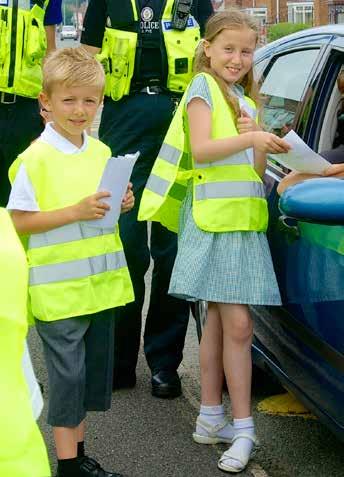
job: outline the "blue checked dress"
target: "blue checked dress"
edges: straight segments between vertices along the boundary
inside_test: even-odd
[[[188,184],[187,193],[182,205],[180,215],[178,239],[178,251],[170,281],[169,294],[192,301],[203,300],[214,302],[259,305],[281,305],[281,299],[269,249],[266,234],[261,232],[224,232],[214,233],[201,230],[195,223],[192,213],[192,179]],[[197,76],[190,87],[187,98],[187,104],[195,97],[201,97],[212,108],[211,96],[206,80],[203,76]],[[243,95],[239,90],[235,89],[236,94]]]

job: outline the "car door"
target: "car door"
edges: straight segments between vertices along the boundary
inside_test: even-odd
[[[254,307],[255,321],[255,350],[295,393],[334,430],[344,436],[344,416],[342,403],[344,398],[344,264],[344,227],[293,221],[282,217],[278,206],[279,198],[276,191],[277,183],[288,172],[272,156],[268,162],[266,180],[270,217],[268,235],[271,251],[283,301],[283,307]],[[330,42],[297,44],[286,49],[281,48],[273,54],[261,78],[261,91],[265,97],[262,118],[266,129],[282,137],[292,128],[316,151],[326,135],[323,122],[328,116],[327,106],[334,87],[339,66],[343,59],[343,39],[337,38]]]

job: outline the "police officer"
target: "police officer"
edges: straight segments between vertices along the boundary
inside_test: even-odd
[[[21,152],[39,135],[43,128],[42,122],[39,114],[39,106],[36,99],[41,89],[41,62],[46,52],[55,48],[55,25],[61,23],[62,19],[61,6],[62,0],[0,0],[0,7],[0,205],[6,206],[10,190],[10,184],[8,180],[8,169],[17,156]]]
[[[104,66],[107,80],[104,105],[99,132],[99,138],[111,147],[113,155],[141,152],[132,175],[136,204],[134,209],[120,220],[120,229],[127,260],[137,300],[119,310],[116,318],[114,388],[134,387],[136,382],[135,372],[140,341],[141,315],[145,292],[144,276],[148,268],[151,255],[154,262],[150,301],[144,336],[144,349],[147,361],[152,373],[152,394],[157,397],[175,397],[181,394],[181,386],[177,370],[181,361],[189,313],[188,303],[166,295],[176,252],[177,242],[176,236],[157,223],[152,223],[150,238],[147,231],[147,223],[137,221],[137,214],[142,192],[171,120],[182,94],[191,78],[194,52],[207,19],[213,11],[211,0],[90,0],[85,19],[81,42],[93,54],[100,53],[98,57]]]

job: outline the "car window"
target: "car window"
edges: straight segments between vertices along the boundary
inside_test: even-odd
[[[269,62],[270,58],[266,58],[264,59],[259,61],[254,64],[254,75],[255,81],[260,82],[261,77],[263,72],[267,66]]]
[[[300,102],[313,66],[319,53],[319,49],[310,49],[308,50],[295,51],[278,57],[271,66],[266,75],[262,77],[260,90],[263,97],[263,107],[262,118],[265,129],[274,133],[282,137],[292,128],[297,108]]]

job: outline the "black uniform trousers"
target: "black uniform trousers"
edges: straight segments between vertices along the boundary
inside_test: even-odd
[[[6,207],[11,187],[8,178],[8,169],[17,156],[27,148],[33,140],[39,136],[43,129],[43,124],[39,112],[39,107],[37,99],[25,98],[18,95],[14,104],[4,104],[0,102],[0,206]]]
[[[169,231],[158,223],[152,223],[149,249],[148,240],[147,222],[137,222],[137,215],[143,190],[172,118],[176,105],[171,96],[167,93],[150,95],[145,93],[136,93],[115,102],[106,97],[99,132],[100,139],[110,147],[114,156],[140,151],[140,156],[134,168],[131,179],[135,196],[135,208],[120,217],[120,232],[135,294],[135,302],[115,310],[115,348],[114,381],[135,373],[140,342],[141,324],[141,312],[145,294],[144,276],[149,266],[151,254],[154,264],[149,309],[145,327],[144,340],[144,350],[148,364],[153,374],[161,370],[176,370],[181,361],[189,313],[189,306],[187,302],[175,298],[167,294],[171,274],[177,249],[177,235]]]

